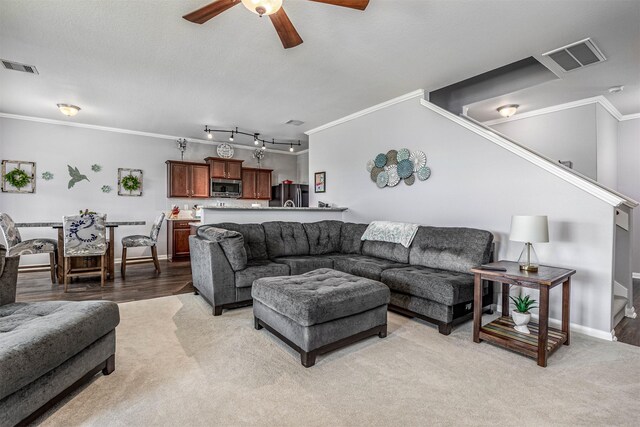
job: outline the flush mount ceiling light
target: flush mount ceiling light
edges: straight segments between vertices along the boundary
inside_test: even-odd
[[[608,92],[612,94],[617,93],[619,93],[623,91],[624,90],[624,86],[622,85],[618,85],[620,86],[613,86],[608,89]]]
[[[65,115],[71,117],[75,116],[81,109],[80,107],[74,105],[68,104],[64,104],[60,103],[58,104],[57,105],[58,109]]]
[[[508,118],[514,115],[519,107],[519,105],[515,104],[508,104],[510,105],[505,105],[498,108],[497,109],[497,110],[502,117]]]

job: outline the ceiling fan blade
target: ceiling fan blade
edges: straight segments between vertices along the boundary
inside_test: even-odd
[[[299,45],[303,43],[303,41],[288,17],[283,8],[280,8],[277,12],[269,16],[278,34],[285,49],[291,48]]]
[[[240,3],[240,1],[236,0],[217,0],[199,9],[188,14],[183,16],[183,18],[193,23],[202,24],[230,8]]]
[[[350,8],[355,9],[361,10],[365,10],[368,5],[369,0],[309,0],[311,1]]]

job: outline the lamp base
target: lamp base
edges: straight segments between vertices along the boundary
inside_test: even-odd
[[[537,272],[539,265],[537,255],[531,243],[527,242],[524,247],[522,251],[518,260],[519,268],[521,271],[532,272]]]
[[[532,272],[536,272],[538,271],[538,267],[537,265],[529,264],[521,264],[518,268],[522,271]]]

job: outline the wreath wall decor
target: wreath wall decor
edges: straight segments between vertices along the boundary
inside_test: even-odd
[[[2,182],[1,191],[11,193],[34,193],[36,186],[36,162],[4,160],[2,162],[1,174]]]
[[[143,171],[139,169],[134,169],[118,168],[118,195],[125,196],[142,196],[143,192]]]

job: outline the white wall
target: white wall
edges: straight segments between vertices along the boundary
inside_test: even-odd
[[[486,229],[494,233],[498,242],[498,258],[516,260],[522,244],[507,241],[512,214],[547,214],[550,220],[550,243],[535,245],[542,262],[577,269],[573,284],[571,306],[571,321],[587,332],[602,336],[610,335],[613,233],[613,207],[489,141],[420,105],[419,99],[414,98],[310,135],[310,173],[326,170],[329,185],[325,194],[317,195],[311,192],[311,203],[315,205],[320,195],[322,200],[348,207],[344,220],[362,222],[379,219],[409,222],[438,226],[465,226]],[[432,174],[428,181],[415,183],[411,188],[402,183],[393,188],[378,189],[366,170],[365,164],[378,153],[403,147],[425,151]],[[555,288],[551,293],[551,317],[560,319],[560,292]]]
[[[298,178],[297,183],[304,184],[309,184],[309,156],[308,151],[305,153],[303,153],[297,156],[297,162]]]
[[[618,126],[618,173],[617,177],[618,189],[622,193],[627,195],[635,200],[640,201],[640,118],[638,119],[621,121]],[[633,253],[632,268],[635,273],[640,274],[640,214],[635,211],[633,221]]]
[[[493,125],[493,128],[514,140],[556,161],[564,161],[569,160],[573,162],[573,168],[579,172],[595,180],[598,176],[596,120],[596,104],[591,104],[546,114],[519,119]]]
[[[597,181],[602,184],[612,189],[617,189],[617,151],[618,129],[618,120],[611,115],[599,102],[596,106],[596,129],[597,151],[596,160],[597,158]]]
[[[9,213],[16,222],[60,221],[63,215],[77,213],[81,208],[107,213],[110,220],[142,220],[147,222],[147,226],[129,226],[116,229],[116,257],[120,257],[121,249],[119,242],[122,236],[133,234],[148,234],[155,216],[161,211],[168,210],[173,203],[178,204],[182,208],[184,204],[213,204],[214,199],[167,199],[166,194],[166,160],[181,160],[175,141],[135,135],[13,119],[0,118],[0,159],[34,161],[37,165],[37,189],[35,194],[22,194],[0,193],[0,211]],[[287,179],[297,180],[298,174],[297,156],[268,151],[262,163],[262,167],[275,169],[272,178],[274,183]],[[117,195],[117,171],[118,167],[143,169],[144,178],[144,192],[142,197],[125,197]],[[202,162],[205,157],[216,156],[216,145],[197,143],[189,143],[184,160]],[[21,232],[23,239],[38,237],[56,238],[55,230],[43,228],[22,228]],[[68,178],[67,165],[75,166],[91,180],[79,182],[72,189],[67,189]],[[251,158],[252,150],[235,148],[234,158],[245,160],[244,166],[256,166],[255,160]],[[21,264],[48,263],[48,257],[37,256],[22,257]],[[164,225],[158,245],[160,255],[166,254],[166,233]],[[39,177],[45,170],[54,173],[54,179],[48,182]],[[148,250],[134,249],[130,255],[137,256],[148,255]],[[232,199],[221,199],[228,205],[248,203]],[[102,165],[102,171],[96,174],[90,170],[92,164]],[[114,190],[106,195],[101,190],[102,185],[110,185]]]

